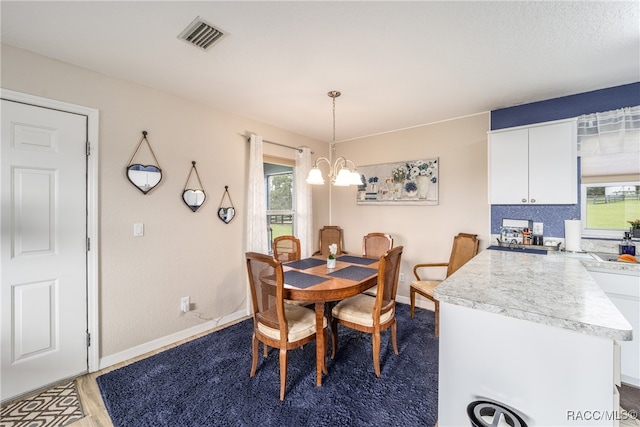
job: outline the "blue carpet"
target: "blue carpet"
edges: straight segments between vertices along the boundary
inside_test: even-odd
[[[335,360],[328,359],[329,375],[324,375],[322,387],[316,387],[315,356],[315,343],[289,352],[287,389],[284,402],[279,401],[279,369],[278,350],[271,348],[268,359],[262,356],[262,344],[256,376],[250,379],[252,320],[247,320],[98,377],[97,382],[110,417],[115,427],[130,427],[281,426],[433,426],[437,420],[438,342],[433,333],[434,319],[433,312],[416,308],[415,319],[409,319],[409,307],[398,303],[397,310],[399,357],[393,353],[389,330],[382,333],[381,356],[381,378],[374,375],[371,351],[371,336],[339,326],[339,346]]]

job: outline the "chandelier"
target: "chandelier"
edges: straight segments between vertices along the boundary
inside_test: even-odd
[[[312,185],[323,185],[325,182],[319,167],[320,164],[324,162],[329,165],[329,170],[328,177],[334,186],[339,186],[362,185],[360,174],[356,170],[356,165],[351,161],[342,156],[337,158],[332,165],[330,160],[324,157],[319,157],[315,162],[313,167],[309,172],[306,182]],[[331,148],[333,151],[335,148],[335,99],[342,94],[338,91],[329,91],[328,96],[332,98],[333,104],[333,140]]]

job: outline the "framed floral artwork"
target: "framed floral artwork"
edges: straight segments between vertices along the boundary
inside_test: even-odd
[[[362,184],[358,186],[357,197],[357,204],[382,205],[438,205],[439,167],[439,158],[434,158],[363,166],[358,167],[358,172],[361,176]]]

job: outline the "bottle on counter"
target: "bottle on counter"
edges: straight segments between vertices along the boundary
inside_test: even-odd
[[[530,245],[531,243],[531,232],[529,228],[524,228],[522,232],[522,241],[523,245]]]
[[[630,232],[625,232],[624,235],[623,239],[619,246],[619,255],[627,254],[630,255],[635,256],[636,252],[635,243],[632,241]]]

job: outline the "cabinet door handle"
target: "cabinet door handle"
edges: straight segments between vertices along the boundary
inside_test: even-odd
[[[530,201],[531,203],[535,203],[537,201],[535,199],[531,199]]]
[[[526,197],[525,199],[524,197],[521,201],[522,203],[526,203],[527,201]]]

